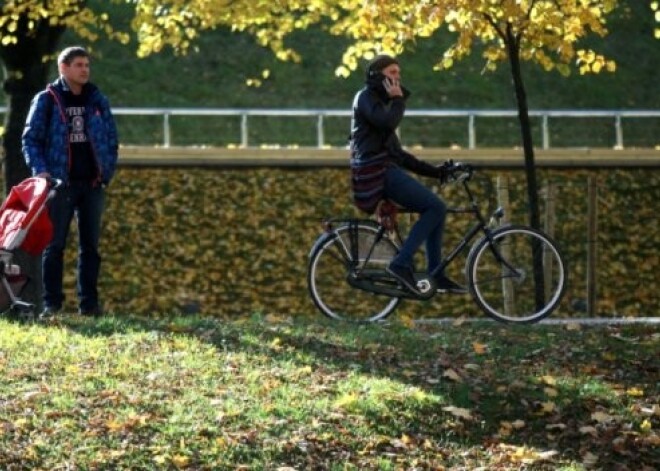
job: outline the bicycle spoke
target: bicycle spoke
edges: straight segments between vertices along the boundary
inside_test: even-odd
[[[485,239],[474,253],[469,263],[469,277],[473,296],[482,309],[489,315],[500,321],[511,322],[535,322],[550,314],[559,302],[565,285],[564,267],[559,253],[553,243],[545,236],[537,231],[522,227],[513,227],[501,230],[493,234],[496,243],[492,245]]]
[[[348,256],[343,249],[339,244],[333,244],[328,248],[327,255],[331,257],[341,264],[343,264],[346,268],[350,268],[351,262]]]
[[[396,252],[396,248],[390,240],[385,238],[376,243],[374,227],[360,226],[358,230],[358,247],[351,251],[348,228],[337,228],[337,236],[324,244],[312,255],[308,275],[308,282],[313,301],[324,314],[339,319],[357,321],[372,321],[384,318],[389,315],[399,302],[399,298],[386,294],[377,294],[379,283],[385,285],[388,279],[384,270],[388,262]],[[350,260],[353,252],[358,255],[358,260]]]

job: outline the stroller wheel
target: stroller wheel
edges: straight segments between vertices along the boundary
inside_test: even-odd
[[[24,322],[32,322],[36,320],[35,311],[35,306],[36,305],[20,301],[16,301],[11,307],[10,312],[11,317],[19,321]]]

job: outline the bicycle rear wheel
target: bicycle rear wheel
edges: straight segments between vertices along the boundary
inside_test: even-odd
[[[486,236],[475,245],[468,258],[468,279],[470,291],[476,302],[485,313],[498,321],[512,323],[531,323],[539,321],[550,314],[559,305],[566,283],[566,271],[562,257],[554,242],[547,236],[541,232],[525,226],[508,226],[492,232],[492,242]]]
[[[375,227],[367,225],[359,225],[352,230],[348,224],[337,228],[320,242],[311,254],[308,269],[308,288],[313,301],[319,310],[325,315],[331,318],[359,322],[371,322],[381,320],[391,314],[400,302],[400,298],[395,295],[396,283],[386,274],[385,269],[398,250],[395,244],[388,237],[383,237],[375,243],[378,231]],[[388,293],[388,283],[393,284],[392,292]],[[351,236],[351,230],[355,231]]]

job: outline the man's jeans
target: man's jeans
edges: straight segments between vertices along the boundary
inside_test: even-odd
[[[432,191],[423,185],[405,171],[397,167],[391,167],[386,171],[385,186],[385,196],[399,205],[420,214],[420,218],[412,227],[399,253],[392,262],[396,265],[412,265],[414,255],[424,241],[426,243],[427,270],[431,274],[440,264],[442,237],[446,213],[446,207],[443,201]]]
[[[47,308],[60,309],[65,301],[62,287],[64,250],[74,212],[77,219],[79,241],[77,291],[80,311],[89,311],[98,309],[98,299],[97,284],[101,258],[98,249],[101,226],[101,218],[104,207],[104,189],[99,185],[94,186],[89,182],[71,182],[58,190],[56,196],[49,202],[49,212],[53,225],[54,232],[52,240],[45,250],[43,256],[43,273],[44,303]]]

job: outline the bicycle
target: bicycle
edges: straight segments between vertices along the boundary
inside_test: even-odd
[[[563,258],[555,242],[541,231],[524,225],[499,225],[505,211],[499,206],[486,221],[468,184],[475,170],[469,164],[453,163],[448,167],[447,182],[462,185],[470,205],[465,208],[447,208],[450,214],[472,214],[476,220],[456,246],[445,256],[436,271],[444,270],[470,243],[479,234],[483,234],[472,246],[468,254],[465,269],[468,290],[477,305],[485,314],[498,321],[508,323],[534,323],[550,315],[560,303],[566,285],[567,275]],[[324,233],[319,236],[310,251],[307,278],[310,295],[317,308],[325,315],[334,319],[364,322],[380,321],[390,315],[404,298],[422,301],[431,299],[437,292],[432,275],[425,273],[415,273],[417,292],[405,288],[385,270],[398,251],[403,239],[396,223],[392,225],[370,219],[348,218],[331,218],[323,221]]]

